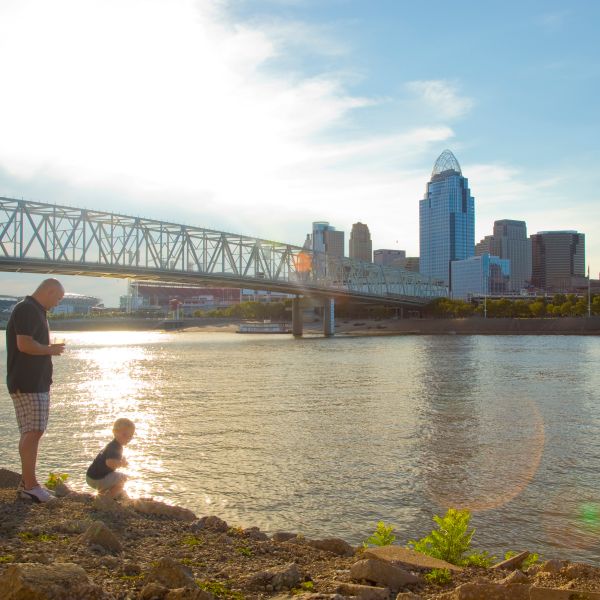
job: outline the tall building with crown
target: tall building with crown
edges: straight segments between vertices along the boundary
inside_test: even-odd
[[[425,196],[420,202],[420,273],[438,281],[442,281],[448,286],[450,282],[451,261],[462,260],[474,256],[475,252],[474,199],[470,192],[467,178],[463,177],[459,163],[450,150],[444,150],[435,162],[430,180],[427,184]]]

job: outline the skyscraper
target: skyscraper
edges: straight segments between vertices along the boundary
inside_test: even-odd
[[[544,231],[531,235],[532,253],[532,282],[535,287],[550,291],[566,291],[573,288],[577,278],[585,278],[585,235],[574,231]]]
[[[503,219],[494,222],[493,235],[486,236],[475,246],[475,254],[479,256],[485,253],[510,261],[510,279],[507,291],[512,292],[519,292],[531,281],[531,241],[527,236],[526,222],[522,221]]]
[[[493,232],[492,254],[501,258],[510,260],[510,270],[509,291],[518,292],[526,286],[531,279],[532,261],[531,241],[527,236],[527,227],[524,221],[504,219],[495,221]]]
[[[427,185],[425,196],[420,202],[420,272],[424,275],[443,282],[448,285],[450,281],[450,265],[452,261],[465,259],[474,256],[474,199],[471,195],[468,185],[468,180],[463,176],[459,163],[451,151],[445,150],[438,158],[434,165],[431,178]]]
[[[326,253],[332,256],[344,257],[344,231],[336,231],[335,227],[330,226],[328,222],[313,222],[312,234],[308,234],[305,242],[304,247],[316,253]]]
[[[372,243],[368,226],[357,221],[352,227],[349,244],[349,257],[355,259],[368,262],[372,262]]]

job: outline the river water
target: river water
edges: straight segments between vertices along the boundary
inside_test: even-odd
[[[234,524],[301,532],[308,536],[340,536],[355,544],[367,538],[379,519],[395,526],[398,543],[425,536],[433,528],[432,516],[450,506],[473,510],[474,546],[500,554],[509,549],[540,551],[544,556],[577,558],[600,563],[600,339],[596,337],[524,336],[428,336],[307,338],[295,341],[288,336],[221,333],[101,332],[65,332],[68,351],[56,360],[50,425],[41,449],[39,474],[57,470],[69,473],[72,486],[83,489],[85,468],[110,437],[111,423],[119,416],[131,417],[137,424],[136,437],[125,450],[130,462],[128,490],[134,495],[149,495],[191,508],[199,514],[216,514]],[[4,386],[0,390],[0,465],[18,470],[17,430],[11,401]],[[5,352],[0,352],[1,376],[5,377]]]

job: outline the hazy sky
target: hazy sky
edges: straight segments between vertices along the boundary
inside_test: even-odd
[[[576,229],[586,234],[586,259],[595,277],[600,270],[600,118],[600,52],[597,40],[600,4],[594,0],[461,1],[355,0],[52,0],[1,0],[0,11],[0,195],[153,217],[302,245],[313,220],[327,220],[348,235],[353,222],[368,223],[375,248],[398,248],[418,256],[418,205],[436,157],[447,147],[457,156],[475,198],[476,240],[491,232],[494,219],[525,219],[530,233],[551,229]],[[115,305],[126,283],[90,278],[64,278],[68,291],[97,295]],[[40,276],[0,274],[0,294],[28,292]]]

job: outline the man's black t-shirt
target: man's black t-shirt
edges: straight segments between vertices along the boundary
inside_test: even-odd
[[[120,460],[122,457],[123,446],[114,438],[96,457],[88,469],[86,475],[92,479],[97,480],[103,479],[105,476],[114,471],[114,470],[107,466],[106,461],[108,459],[115,459]]]
[[[17,345],[17,335],[31,336],[34,340],[43,345],[49,345],[49,329],[45,309],[32,297],[28,296],[16,305],[10,317],[6,330],[7,362],[7,382],[8,390],[12,393],[18,391],[27,393],[38,392],[48,392],[52,381],[52,361],[50,355],[31,355],[19,351]]]

